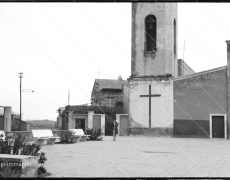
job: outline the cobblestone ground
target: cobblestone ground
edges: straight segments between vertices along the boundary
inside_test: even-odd
[[[152,137],[137,136],[121,137],[117,136],[117,141],[112,141],[112,137],[108,136],[105,136],[103,141],[91,141],[81,142],[74,144],[64,144],[44,145],[42,149],[46,154],[48,159],[45,165],[48,171],[52,174],[51,177],[230,177],[230,140],[220,139],[206,139],[184,138]]]

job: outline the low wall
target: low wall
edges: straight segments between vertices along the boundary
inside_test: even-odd
[[[16,136],[18,136],[20,133],[22,136],[24,141],[33,141],[33,139],[32,132],[30,131],[9,131],[11,132],[6,132],[6,136],[13,136],[11,137]]]
[[[59,136],[58,133],[58,132],[67,131],[69,130],[52,130],[53,134],[53,136]]]
[[[163,128],[156,127],[158,128],[128,128],[129,134],[132,135],[139,135],[154,136],[172,136],[173,132],[173,130],[174,129],[170,128],[161,127]]]

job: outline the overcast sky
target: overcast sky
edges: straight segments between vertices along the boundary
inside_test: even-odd
[[[19,113],[20,101],[19,85],[20,81],[18,77],[18,72],[23,72],[22,89],[33,89],[35,93],[27,92],[22,92],[22,106],[23,120],[34,120],[45,119],[56,120],[57,116],[56,110],[60,107],[65,107],[68,103],[68,90],[70,90],[70,105],[90,103],[91,92],[95,79],[98,78],[98,69],[100,69],[99,78],[108,79],[117,79],[120,74],[124,80],[130,77],[131,69],[131,3],[0,3],[0,10],[0,106],[11,106],[13,111]],[[226,3],[208,3],[204,4],[198,3],[178,3],[178,36],[179,58],[184,59],[197,72],[226,65],[227,63],[226,40],[230,40],[230,4]],[[183,55],[184,40],[185,42],[185,50]]]

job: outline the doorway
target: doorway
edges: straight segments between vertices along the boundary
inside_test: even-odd
[[[85,119],[75,119],[75,129],[83,129],[84,132],[85,130]]]
[[[112,119],[113,121],[113,116],[109,115],[111,116],[108,115],[105,115],[105,136],[112,136],[113,134],[113,129],[112,128],[113,122]]]
[[[119,130],[119,135],[122,136],[128,136],[129,134],[128,129],[130,126],[129,115],[128,115],[122,114],[124,115],[120,115],[120,121],[119,128],[118,132]]]
[[[210,138],[227,138],[226,119],[226,115],[224,114],[220,115],[222,114],[211,114],[210,117]]]

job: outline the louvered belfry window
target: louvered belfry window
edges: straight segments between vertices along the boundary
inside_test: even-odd
[[[156,21],[157,23],[156,18],[154,15],[148,15],[145,20],[145,25],[146,41],[146,47],[147,45],[146,50],[149,51],[156,51]]]

